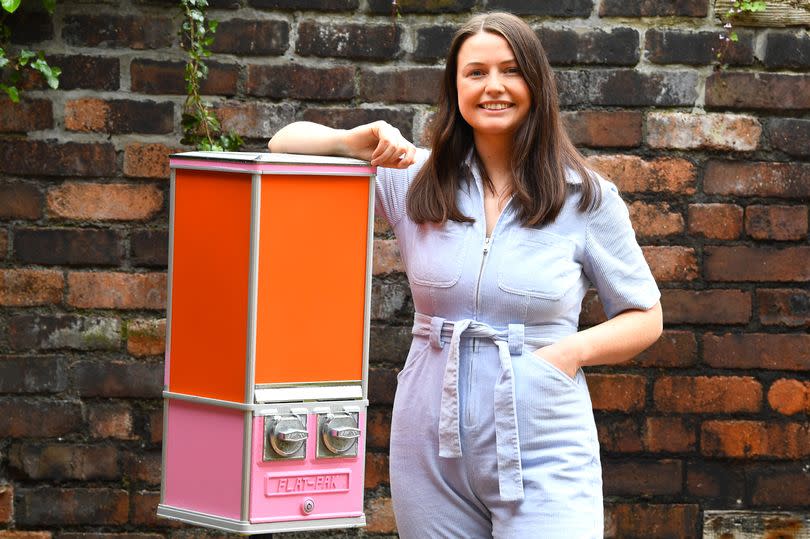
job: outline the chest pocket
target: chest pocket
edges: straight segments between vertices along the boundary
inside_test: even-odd
[[[413,283],[428,286],[443,288],[451,287],[458,281],[461,275],[469,244],[468,237],[471,226],[466,223],[460,223],[453,221],[448,221],[442,225],[427,223],[418,226],[408,258],[408,273]]]
[[[521,295],[552,300],[559,300],[576,284],[581,274],[581,265],[574,260],[575,243],[570,239],[547,232],[533,229],[521,228],[512,230],[502,252],[497,277],[499,288],[504,291]]]

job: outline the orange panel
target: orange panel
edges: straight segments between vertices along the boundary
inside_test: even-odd
[[[257,331],[256,384],[360,380],[362,373],[369,187],[369,177],[278,176],[265,176],[262,181]]]
[[[220,172],[178,170],[176,174],[175,197],[171,330],[170,391],[239,402],[245,401],[245,373],[247,341],[251,179],[249,175]]]

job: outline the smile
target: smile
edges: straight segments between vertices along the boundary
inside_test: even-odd
[[[489,110],[503,110],[511,107],[514,105],[507,103],[486,103],[479,105],[480,107]]]

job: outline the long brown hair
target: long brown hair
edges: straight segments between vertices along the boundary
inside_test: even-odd
[[[503,37],[509,44],[531,94],[532,102],[527,117],[515,133],[511,159],[514,182],[512,191],[522,224],[530,226],[552,222],[560,212],[570,188],[580,192],[579,210],[584,211],[599,200],[598,187],[583,158],[568,137],[560,117],[555,79],[540,40],[526,23],[514,15],[496,12],[474,16],[456,32],[450,47],[438,102],[438,111],[427,129],[432,152],[411,185],[407,200],[407,213],[416,223],[453,221],[468,222],[475,221],[461,212],[456,203],[457,192],[462,181],[469,181],[470,176],[464,173],[461,166],[471,150],[487,187],[493,186],[474,150],[473,132],[459,111],[456,77],[459,50],[466,39],[481,32],[489,32]],[[568,170],[581,178],[581,183],[574,185],[565,183]]]

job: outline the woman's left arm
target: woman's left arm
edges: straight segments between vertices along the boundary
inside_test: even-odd
[[[535,353],[561,370],[574,377],[579,367],[620,363],[629,360],[653,344],[662,334],[662,310],[659,302],[648,310],[632,309],[624,311],[604,322],[566,337],[548,346],[538,349]]]

